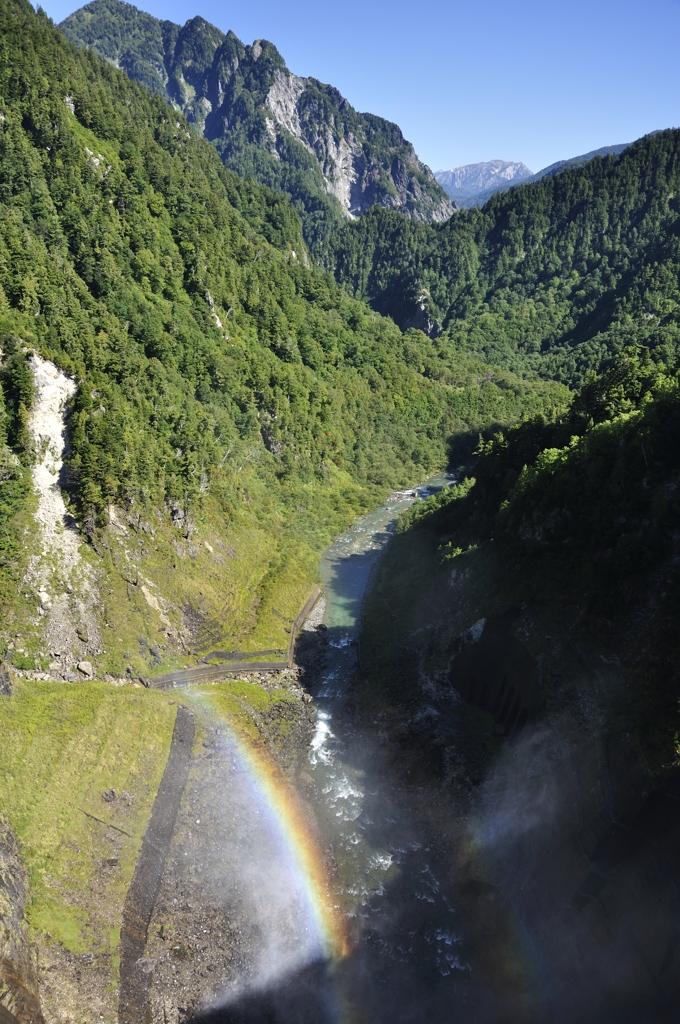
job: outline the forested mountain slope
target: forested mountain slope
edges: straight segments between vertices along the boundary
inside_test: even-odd
[[[4,432],[11,448],[27,463],[32,459],[26,426],[33,391],[23,349],[31,346],[75,376],[77,382],[69,465],[74,512],[91,538],[107,524],[110,506],[183,510],[183,519],[206,503],[223,523],[240,520],[268,529],[274,549],[287,546],[285,524],[314,531],[372,500],[373,489],[408,482],[445,463],[451,437],[564,401],[554,386],[530,387],[502,373],[494,384],[487,367],[441,354],[442,382],[430,379],[424,368],[431,345],[422,334],[407,335],[341,291],[323,271],[309,267],[296,214],[284,198],[223,168],[213,147],[195,137],[159,96],[154,97],[88,50],[77,50],[42,16],[20,1],[1,4],[0,239],[0,311],[6,359]],[[270,588],[282,556],[271,551],[260,568]],[[6,536],[3,573],[16,578],[15,547]],[[261,584],[248,582],[255,608]],[[8,455],[8,478],[22,476]]]
[[[598,156],[604,157],[608,155],[618,156],[631,144],[629,143],[610,146],[606,146],[572,158],[563,159],[545,167],[534,174],[528,173],[523,183],[527,184],[539,180],[546,175],[553,176],[566,169],[581,166]],[[483,206],[495,193],[508,190],[521,182],[511,181],[507,182],[495,182],[492,187],[479,190],[475,196],[465,199],[458,204],[463,207]]]
[[[463,210],[441,227],[411,223],[386,210],[372,209],[358,223],[346,225],[328,247],[327,263],[348,289],[400,324],[419,322],[434,335],[440,331],[460,349],[528,374],[536,373],[575,383],[636,340],[673,359],[678,342],[680,242],[680,131],[668,130],[641,139],[617,157],[608,156],[493,196],[483,209]]]
[[[0,804],[31,877],[26,905],[31,941],[39,945],[40,995],[46,1020],[117,1020],[122,909],[170,749],[179,695],[146,688],[150,675],[234,648],[276,658],[288,645],[290,624],[315,583],[320,550],[357,515],[395,488],[469,459],[475,443],[479,489],[468,480],[461,550],[434,530],[437,565],[477,557],[469,548],[519,541],[530,548],[505,564],[521,588],[529,558],[551,546],[559,582],[584,579],[606,606],[610,577],[623,595],[670,563],[676,508],[676,385],[673,375],[635,353],[620,376],[590,383],[577,407],[564,384],[518,377],[507,365],[532,373],[543,357],[512,340],[513,317],[556,332],[582,303],[597,326],[599,295],[616,297],[609,323],[631,311],[619,337],[644,337],[674,355],[675,133],[664,133],[615,160],[557,177],[462,215],[460,228],[431,229],[385,209],[366,213],[358,226],[392,225],[419,273],[409,280],[405,261],[395,268],[408,287],[419,287],[424,260],[451,312],[447,331],[435,339],[384,318],[309,261],[298,215],[285,197],[224,167],[213,145],[193,133],[183,115],[88,49],[78,48],[24,0],[0,0],[0,656]],[[307,694],[287,676],[266,687],[247,679],[220,683],[211,692],[230,728],[269,754],[308,740]],[[672,579],[663,620],[646,619],[654,643],[639,657],[658,657],[646,677],[670,684],[653,692],[662,718],[673,695],[674,650],[664,641],[676,620]],[[204,693],[193,693],[197,750],[208,760]],[[661,764],[672,745],[673,710],[659,734],[647,734]],[[399,681],[420,638],[398,637]],[[449,532],[461,529],[453,503],[439,511]],[[494,350],[507,368],[490,366],[477,353]],[[573,274],[593,282],[581,301]],[[15,969],[3,959],[0,978]],[[578,542],[587,556],[570,557]]]
[[[481,443],[457,486],[412,507],[402,518],[400,534],[367,612],[368,636],[374,639],[373,654],[386,686],[411,688],[413,679],[442,671],[458,648],[451,638],[480,620],[490,620],[514,608],[513,631],[541,663],[541,696],[553,723],[559,715],[574,715],[581,730],[629,730],[641,740],[648,771],[661,781],[680,766],[680,667],[677,648],[677,622],[680,600],[678,537],[680,470],[680,389],[677,370],[653,361],[645,348],[632,348],[615,359],[609,370],[588,382],[567,411],[553,420],[537,417]],[[370,658],[368,638],[361,657]]]
[[[337,90],[312,78],[301,78],[292,74],[274,45],[261,39],[245,47],[232,31],[226,34],[197,16],[181,27],[169,21],[160,21],[121,0],[95,0],[66,18],[59,27],[76,45],[88,47],[120,67],[154,93],[160,93],[188,118],[189,122],[215,144],[226,166],[287,194],[301,216],[306,239],[310,244],[326,236],[348,215],[357,216],[375,204],[398,210],[418,221],[444,221],[455,208],[396,125],[374,115],[357,113]]]

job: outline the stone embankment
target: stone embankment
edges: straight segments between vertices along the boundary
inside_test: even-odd
[[[143,961],[148,935],[148,929],[169,848],[182,795],[188,776],[194,732],[193,714],[181,706],[177,712],[170,753],[139,854],[134,875],[124,904],[120,946],[120,990],[118,1016],[119,1024],[138,1024],[145,1018],[150,978]]]

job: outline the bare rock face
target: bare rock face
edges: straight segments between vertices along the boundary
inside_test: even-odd
[[[398,126],[382,118],[354,110],[338,90],[315,79],[298,77],[289,71],[274,44],[260,38],[247,47],[231,31],[224,35],[201,18],[193,18],[182,27],[154,18],[119,0],[95,0],[65,19],[59,27],[75,44],[91,48],[152,90],[165,96],[218,150],[225,164],[241,175],[251,175],[268,186],[287,193],[301,215],[307,243],[324,234],[321,223],[334,224],[344,214],[357,217],[375,204],[400,211],[410,218],[424,222],[444,222],[458,209],[402,134]]]
[[[21,1024],[44,1024],[38,993],[36,964],[31,949],[25,917],[25,908],[28,890],[28,875],[20,855],[19,844],[11,828],[4,820],[0,818],[0,1022],[10,1024],[15,1021]]]
[[[0,696],[11,696],[13,687],[12,686],[12,681],[8,670],[6,666],[0,663]]]
[[[67,446],[69,404],[76,391],[76,382],[51,362],[34,353],[29,358],[34,377],[36,394],[28,425],[37,456],[32,468],[33,484],[38,497],[36,516],[42,542],[31,556],[23,582],[24,587],[34,592],[39,603],[36,611],[43,621],[43,644],[58,660],[52,664],[51,671],[69,675],[73,668],[71,652],[81,656],[101,654],[102,645],[94,610],[98,597],[91,571],[81,557],[80,548],[83,539],[66,507],[63,490],[64,459]]]
[[[337,91],[310,78],[299,78],[280,66],[274,73],[274,80],[267,94],[266,103],[277,125],[298,140],[317,161],[322,172],[327,192],[337,198],[347,213],[356,217],[375,204],[400,210],[417,220],[439,222],[449,219],[456,207],[438,190],[433,174],[417,157],[411,144],[405,140],[397,126],[371,116],[358,114]]]

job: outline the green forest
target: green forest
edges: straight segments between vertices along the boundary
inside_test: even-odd
[[[591,374],[566,411],[553,419],[540,415],[480,442],[472,459],[460,471],[459,484],[412,507],[400,521],[400,530],[425,530],[443,538],[438,554],[442,563],[462,566],[470,554],[493,550],[503,568],[499,589],[513,590],[513,599],[580,607],[578,630],[601,640],[612,630],[618,638],[615,646],[627,670],[628,688],[619,712],[628,724],[640,730],[650,767],[659,774],[677,764],[680,731],[679,678],[676,650],[677,617],[680,612],[680,576],[677,565],[678,521],[680,514],[680,383],[677,366],[667,367],[640,346],[627,349],[600,375]]]
[[[403,325],[423,313],[454,348],[526,376],[550,377],[578,388],[590,371],[600,372],[614,356],[634,344],[647,345],[657,358],[673,364],[679,343],[680,300],[680,131],[668,130],[642,138],[618,156],[608,156],[493,196],[482,209],[462,210],[441,226],[412,223],[388,210],[371,209],[358,222],[348,223],[326,248],[325,263],[352,294],[370,301],[372,307]]]
[[[181,116],[94,54],[69,44],[44,15],[20,0],[0,4],[0,331],[2,335],[4,404],[3,571],[15,576],[18,564],[9,523],[25,490],[21,465],[30,462],[25,424],[31,397],[25,352],[34,348],[78,379],[68,465],[74,512],[89,537],[105,524],[108,505],[197,509],[208,491],[226,520],[267,521],[273,531],[309,506],[315,509],[312,531],[325,522],[339,523],[396,485],[410,483],[445,465],[451,448],[493,424],[508,424],[528,414],[562,408],[569,392],[550,382],[527,383],[509,371],[495,370],[415,331],[405,333],[342,290],[325,271],[309,264],[297,214],[285,197],[225,169],[212,145],[194,136]]]

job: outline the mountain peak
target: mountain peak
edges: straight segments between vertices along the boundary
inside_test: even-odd
[[[243,176],[251,176],[269,187],[287,194],[300,214],[307,241],[313,243],[329,235],[343,218],[357,216],[376,204],[400,211],[410,218],[425,222],[443,222],[457,209],[397,126],[375,115],[358,113],[335,88],[314,79],[292,75],[274,44],[261,38],[246,46],[230,31],[226,35],[198,15],[181,26],[158,20],[121,0],[94,0],[64,20],[59,27],[75,45],[90,48],[154,92],[163,94],[218,150],[224,163]]]
[[[483,191],[507,185],[509,183],[517,183],[532,176],[532,172],[524,163],[498,160],[463,165],[449,170],[435,171],[435,178],[453,200],[463,200],[468,199]]]

